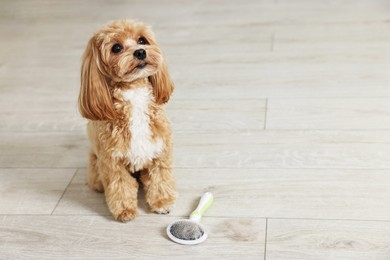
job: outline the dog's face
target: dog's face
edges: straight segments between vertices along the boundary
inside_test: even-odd
[[[99,50],[103,68],[110,77],[118,81],[123,81],[130,82],[136,79],[150,76],[158,71],[163,61],[163,57],[159,47],[150,28],[141,23],[125,20],[112,23],[101,29],[95,36],[95,43]]]
[[[150,28],[142,23],[131,20],[122,20],[112,22],[101,29],[90,39],[84,54],[81,72],[81,85],[79,99],[79,105],[81,114],[86,118],[94,120],[115,120],[116,114],[113,104],[112,95],[112,89],[119,82],[126,82],[130,83],[136,79],[147,78],[153,87],[153,92],[156,104],[162,104],[168,102],[174,88],[173,82],[170,78],[167,67],[160,49]]]

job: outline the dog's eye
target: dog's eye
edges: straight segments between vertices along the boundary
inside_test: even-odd
[[[114,44],[112,48],[112,52],[114,53],[118,53],[122,51],[123,47],[119,44]]]
[[[138,44],[143,45],[150,44],[148,42],[144,37],[140,37],[138,40]]]

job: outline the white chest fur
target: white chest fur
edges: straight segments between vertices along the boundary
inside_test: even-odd
[[[146,87],[144,88],[137,88],[123,91],[122,95],[125,100],[131,103],[131,114],[129,124],[129,129],[131,137],[130,144],[130,149],[126,154],[130,161],[131,171],[137,171],[142,169],[146,163],[157,157],[161,152],[163,148],[163,140],[159,138],[152,140],[152,133],[150,125],[149,106],[152,101],[152,90]]]

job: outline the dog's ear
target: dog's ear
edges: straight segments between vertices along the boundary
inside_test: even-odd
[[[98,48],[96,45],[95,39],[93,36],[89,41],[83,57],[81,72],[81,84],[79,98],[79,109],[82,116],[88,119],[95,120],[103,120],[114,121],[116,117],[116,112],[114,108],[112,97],[106,77],[101,70],[100,64],[102,64]]]
[[[160,66],[159,70],[156,73],[149,77],[149,79],[153,87],[153,93],[155,97],[157,105],[158,104],[163,104],[168,102],[172,93],[173,93],[174,87],[173,81],[171,79],[168,70],[167,65],[165,61],[163,61],[163,62]]]
[[[163,58],[162,64],[160,64],[158,71],[154,74],[149,77],[149,81],[150,81],[153,87],[153,93],[158,104],[163,104],[168,102],[173,92],[174,88],[174,84],[170,77],[165,59]],[[159,45],[156,40],[154,35],[150,27],[147,27],[143,34],[149,43],[150,44],[159,47]]]

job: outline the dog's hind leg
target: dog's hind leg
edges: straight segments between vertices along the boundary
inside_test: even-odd
[[[97,164],[97,156],[91,151],[89,155],[89,159],[88,174],[87,180],[89,188],[95,191],[100,192],[104,192],[104,188],[102,183],[99,177],[99,174]]]

